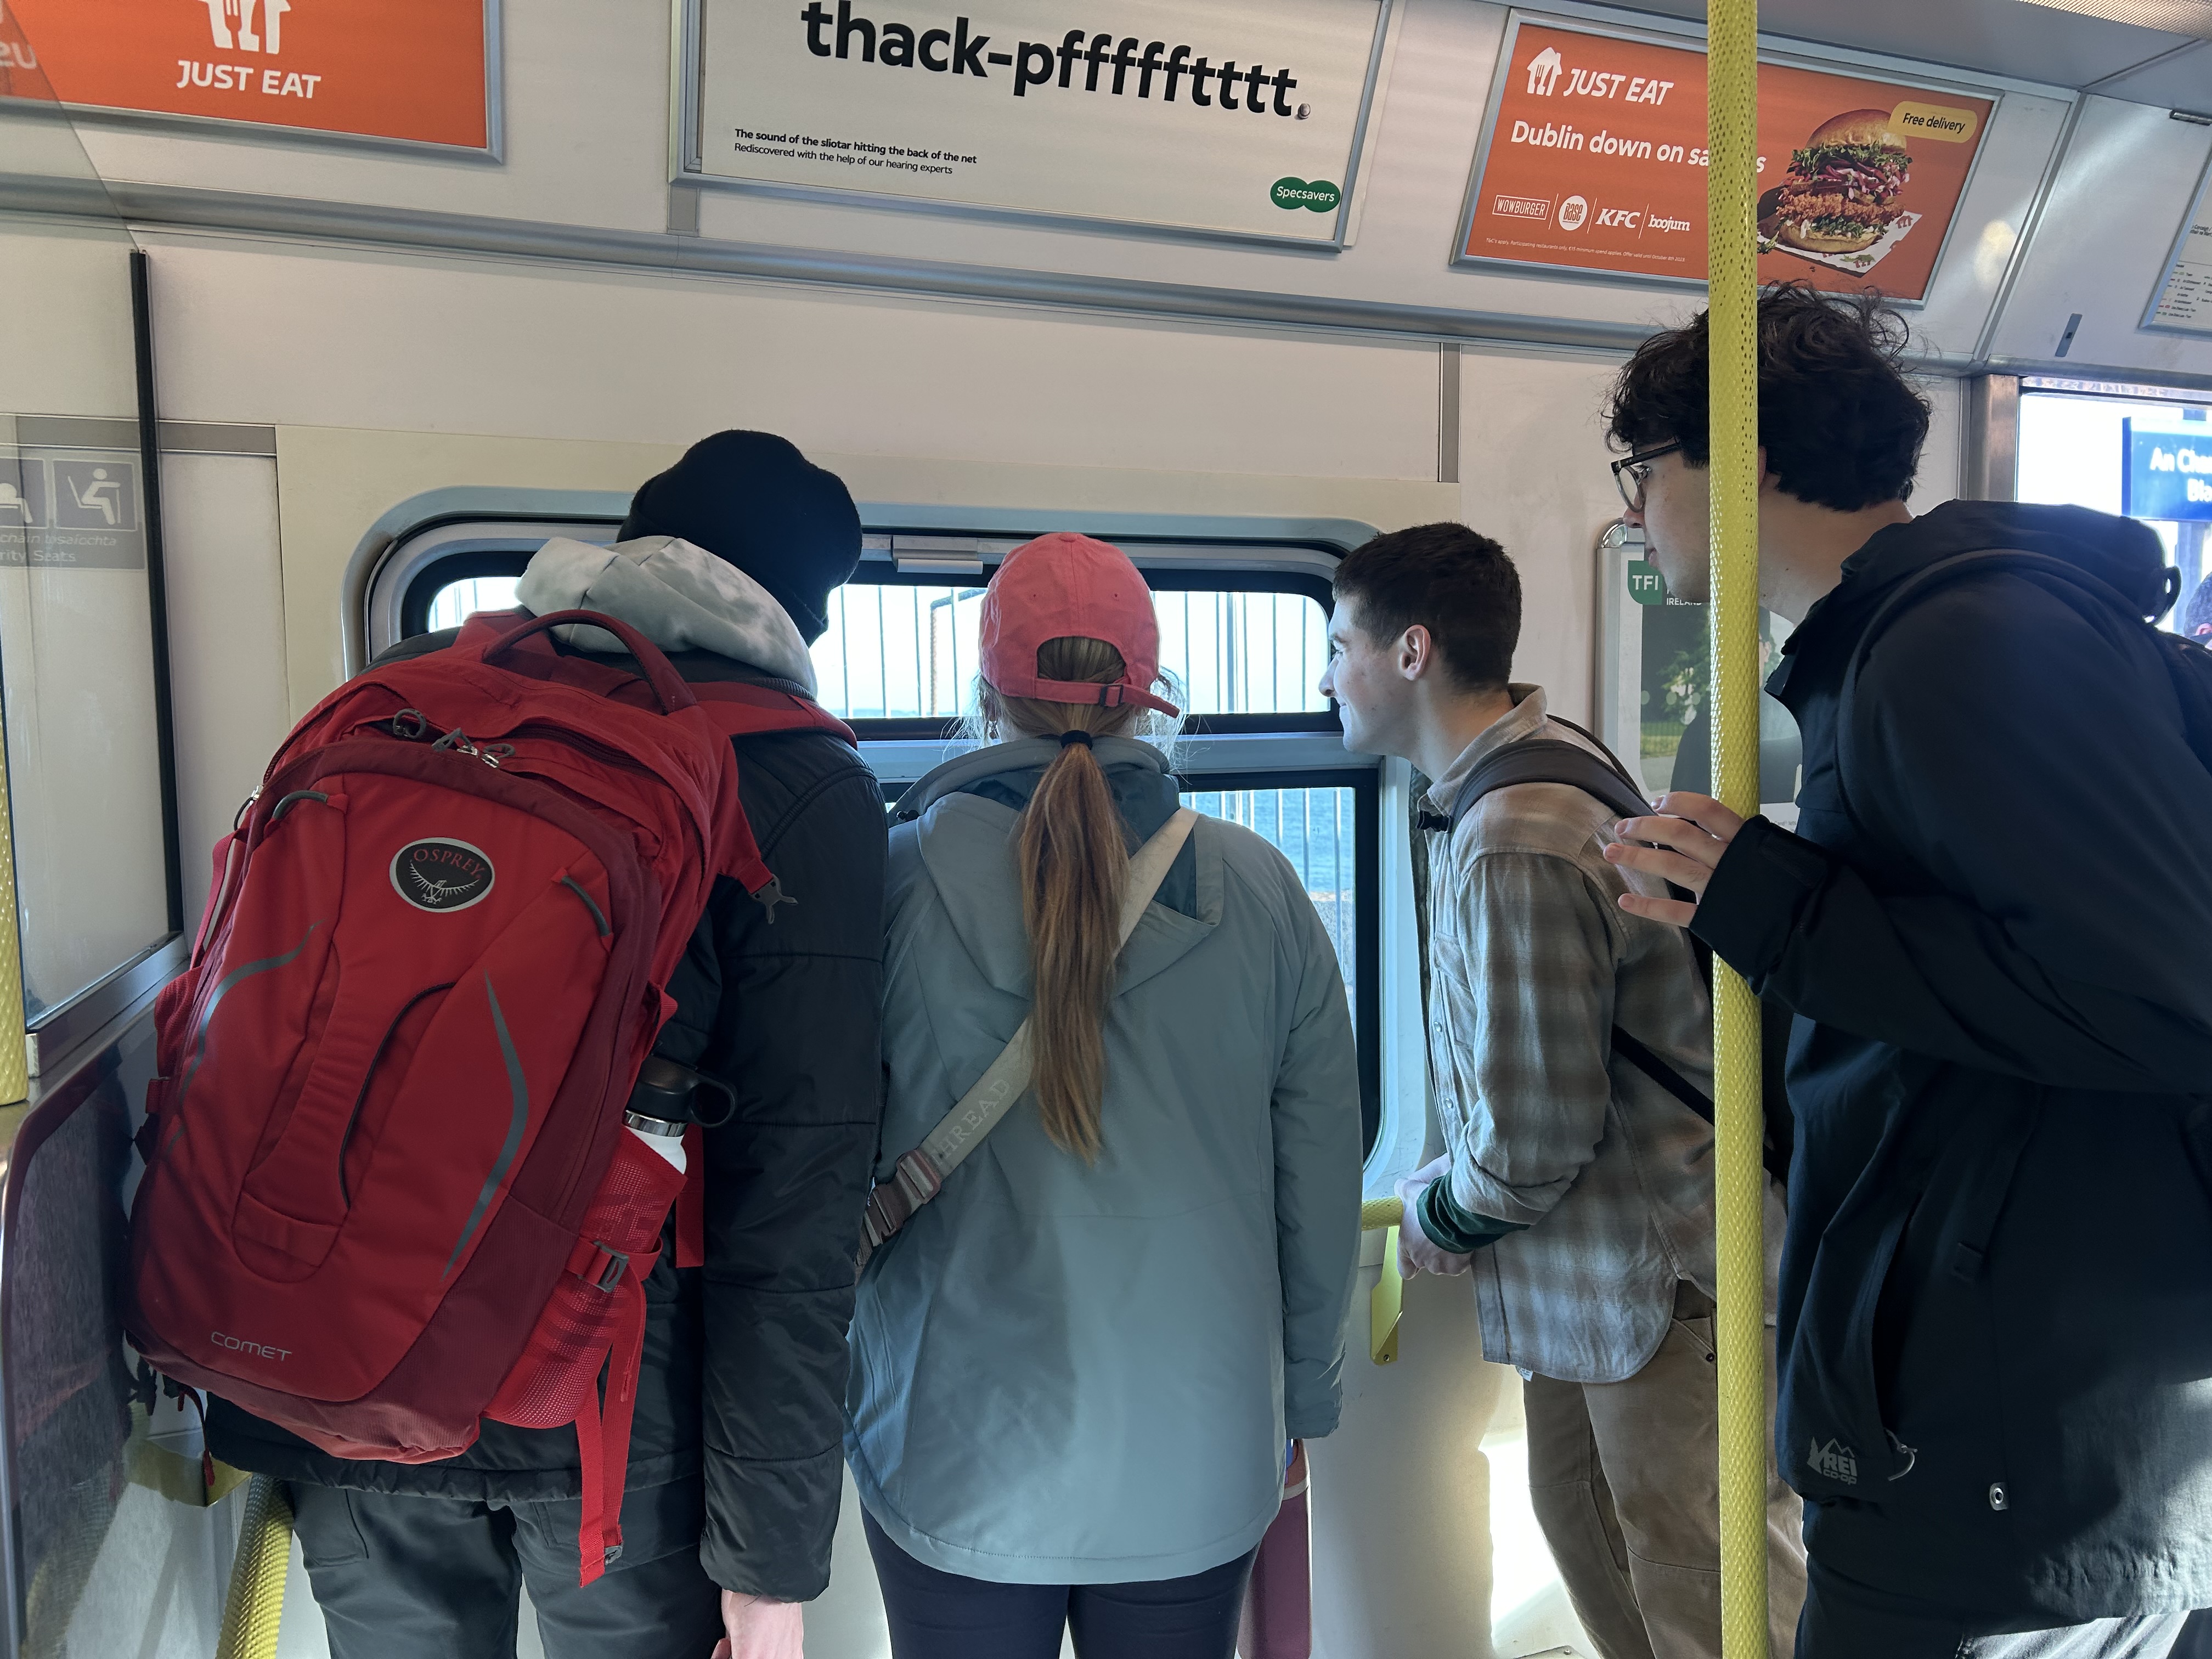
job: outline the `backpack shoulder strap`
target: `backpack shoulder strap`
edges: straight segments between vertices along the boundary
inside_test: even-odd
[[[1026,1090],[1030,1078],[1030,1020],[1025,1018],[1009,1042],[961,1099],[919,1145],[897,1160],[896,1178],[876,1187],[866,1201],[860,1265],[940,1190],[945,1178],[988,1135]],[[1198,813],[1181,806],[1131,859],[1119,925],[1117,949],[1126,946],[1198,821]]]
[[[823,732],[857,749],[857,738],[850,727],[804,694],[740,681],[691,682],[692,693],[720,729],[735,737],[786,731],[813,730]]]
[[[1522,783],[1547,782],[1575,787],[1596,798],[1620,817],[1641,817],[1651,812],[1650,803],[1610,752],[1602,757],[1581,745],[1556,738],[1533,738],[1504,746],[1477,764],[1462,786],[1452,805],[1449,824],[1453,830],[1483,797],[1500,788]]]

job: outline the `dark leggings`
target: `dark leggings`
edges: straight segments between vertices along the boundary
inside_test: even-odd
[[[939,1571],[914,1559],[864,1514],[864,1523],[888,1616],[894,1659],[1058,1659],[1064,1628],[1069,1629],[1080,1659],[1233,1659],[1242,1601],[1255,1553],[1194,1575],[1164,1581],[1070,1586],[999,1583]]]

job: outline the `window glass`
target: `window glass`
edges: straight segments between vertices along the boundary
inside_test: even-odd
[[[2022,501],[2077,505],[2114,514],[2125,511],[2126,436],[2130,424],[2137,431],[2170,431],[2180,441],[2203,436],[2188,447],[2212,451],[2212,413],[2203,405],[2139,398],[2023,392],[2019,404],[2016,497]],[[2202,512],[2199,517],[2184,520],[2142,519],[2161,539],[2168,562],[2179,568],[2182,585],[2179,601],[2161,622],[2165,628],[2186,632],[2191,598],[2208,577],[2206,520],[2212,520],[2212,500],[2192,502],[2183,500],[2172,511]],[[2198,605],[2200,617],[2209,606]]]
[[[161,941],[171,930],[143,495],[137,451],[0,447],[0,654],[26,1017],[32,1024]],[[1,416],[0,440],[13,435]]]
[[[510,610],[517,605],[516,593],[520,575],[489,575],[461,580],[446,584],[434,597],[428,612],[428,630],[434,632],[460,626],[468,616],[477,611]]]
[[[1359,902],[1354,790],[1352,787],[1311,787],[1193,792],[1183,794],[1183,803],[1196,811],[1243,825],[1259,835],[1286,855],[1330,935],[1357,1024],[1358,1018],[1357,916]]]
[[[830,595],[828,629],[811,648],[821,701],[830,711],[847,719],[956,718],[972,706],[982,587],[853,582]],[[1186,688],[1187,714],[1325,714],[1328,706],[1315,688],[1326,663],[1326,617],[1316,599],[1304,593],[1170,590],[1153,595],[1161,631],[1162,665]],[[453,581],[439,589],[428,610],[432,630],[457,627],[471,611],[512,608],[518,577],[489,574]]]
[[[972,708],[982,587],[854,582],[831,595],[829,629],[812,648],[822,702],[830,711],[848,719],[955,717]],[[1187,714],[1325,714],[1328,705],[1315,689],[1326,661],[1326,619],[1316,600],[1303,593],[1156,590],[1163,666],[1186,688]]]

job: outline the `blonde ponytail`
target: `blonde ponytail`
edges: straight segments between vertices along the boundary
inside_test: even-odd
[[[1017,860],[1036,987],[1030,1020],[1033,1087],[1043,1127],[1057,1146],[1093,1163],[1101,1147],[1101,1111],[1105,1080],[1104,1025],[1112,999],[1119,948],[1119,921],[1129,863],[1121,817],[1103,769],[1087,744],[1072,740],[1050,763],[1017,824]],[[1033,736],[1058,736],[1069,732],[1120,736],[1135,728],[1147,711],[1133,704],[1111,708],[1003,696],[986,685],[982,708],[987,722]],[[1048,641],[1038,650],[1037,672],[1042,678],[1108,684],[1119,681],[1126,672],[1121,653],[1102,641],[1066,636]]]

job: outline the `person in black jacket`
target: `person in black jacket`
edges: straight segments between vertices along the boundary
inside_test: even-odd
[[[705,1131],[706,1265],[679,1272],[666,1249],[647,1284],[648,1318],[622,1521],[624,1547],[600,1581],[578,1588],[579,1457],[574,1430],[528,1430],[486,1422],[477,1444],[456,1459],[416,1466],[338,1460],[223,1401],[213,1401],[208,1431],[216,1456],[288,1480],[304,1556],[336,1659],[490,1659],[514,1654],[519,1585],[527,1583],[550,1659],[798,1659],[801,1603],[825,1588],[842,1482],[842,1415],[856,1248],[879,1119],[882,910],[887,828],[878,782],[850,745],[818,730],[737,738],[741,804],[785,899],[770,911],[725,878],[669,988],[679,1006],[657,1052],[729,1084],[738,1098],[727,1123]],[[736,681],[812,695],[806,643],[826,629],[825,599],[858,562],[860,520],[843,484],[770,434],[728,431],[704,441],[638,492],[613,550],[556,538],[534,556],[519,592],[531,611],[587,608],[617,616],[654,641],[690,682]],[[445,649],[448,632],[404,642],[392,656]]]
[[[1633,911],[1685,924],[1759,991],[1795,1010],[1788,1086],[1797,1127],[1781,1291],[1779,1455],[1805,1506],[1811,1587],[1799,1629],[1799,1659],[2163,1656],[2191,1607],[2212,1602],[2212,774],[2192,745],[2185,649],[2144,625],[2167,599],[2160,549],[2147,526],[2077,508],[1952,501],[1916,519],[1905,509],[1927,412],[1895,365],[1903,329],[1879,307],[1784,288],[1759,303],[1759,602],[1798,623],[1769,686],[1802,726],[1805,770],[1796,834],[1695,794],[1671,793],[1608,856],[1690,888],[1698,902],[1625,897]],[[1706,597],[1708,332],[1705,318],[1645,343],[1618,380],[1609,416],[1632,510],[1674,595]],[[2060,567],[1987,566],[1931,584],[1870,626],[1903,584],[1940,559],[1990,548],[2043,555]]]

